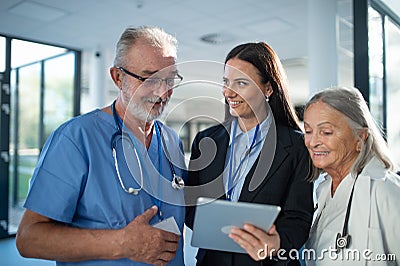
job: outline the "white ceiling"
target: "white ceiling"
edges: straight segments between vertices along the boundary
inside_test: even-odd
[[[220,61],[232,47],[241,42],[263,40],[269,43],[278,53],[282,59],[304,57],[307,51],[307,0],[204,0],[120,0],[116,1],[106,0],[27,0],[23,1],[13,0],[1,0],[0,5],[0,33],[7,34],[28,39],[80,49],[93,49],[97,47],[113,47],[125,27],[129,25],[156,25],[175,35],[179,39],[180,55],[181,60],[195,59]],[[215,39],[224,41],[219,44],[212,44],[201,42],[201,37],[208,34],[219,34]]]
[[[265,41],[271,45],[283,61],[288,74],[290,84],[296,84],[296,90],[291,91],[294,102],[303,100],[308,96],[307,69],[307,37],[308,23],[307,18],[308,0],[151,0],[40,0],[0,0],[0,33],[31,40],[83,50],[110,49],[114,50],[115,43],[126,26],[153,25],[159,26],[177,37],[179,44],[179,61],[204,60],[223,62],[225,54],[236,45],[240,43],[254,41]],[[209,36],[214,37],[215,43],[206,43],[200,39]],[[344,13],[349,11],[340,11],[340,2],[345,2],[350,0],[339,0],[338,11]]]

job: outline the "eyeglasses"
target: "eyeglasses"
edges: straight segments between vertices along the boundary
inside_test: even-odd
[[[130,76],[135,78],[142,82],[143,82],[143,86],[153,89],[156,89],[162,86],[163,81],[165,81],[167,88],[170,89],[177,87],[182,81],[183,77],[177,73],[175,77],[171,78],[164,78],[166,79],[160,78],[145,78],[133,73],[122,67],[115,67],[118,69],[122,71]]]

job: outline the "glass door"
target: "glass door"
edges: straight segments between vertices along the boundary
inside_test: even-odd
[[[8,164],[1,165],[0,188],[2,196],[0,196],[0,226],[6,233],[0,234],[0,238],[9,235],[16,233],[24,209],[23,207],[29,187],[29,182],[37,163],[40,152],[46,140],[54,129],[62,123],[77,114],[77,100],[80,94],[79,84],[80,75],[79,70],[80,52],[58,47],[21,40],[8,38],[10,48],[7,52],[10,58],[8,67],[4,67],[6,74],[8,69],[8,74],[0,77],[8,77],[9,91],[8,108],[9,119],[7,124],[2,121],[2,142],[4,133],[9,133],[5,153],[8,157]]]

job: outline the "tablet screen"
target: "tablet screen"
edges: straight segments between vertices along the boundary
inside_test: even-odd
[[[268,231],[273,224],[280,211],[280,207],[271,205],[245,202],[233,202],[222,200],[198,197],[194,221],[191,245],[195,247],[241,253],[246,253],[241,247],[228,236],[231,228],[236,227],[243,228],[244,224],[248,223]]]

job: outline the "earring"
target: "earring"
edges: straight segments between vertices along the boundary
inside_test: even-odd
[[[359,152],[361,151],[362,147],[362,145],[360,141],[358,143],[357,141],[356,151]]]
[[[269,96],[267,95],[264,97],[266,98],[266,102],[269,102]]]

